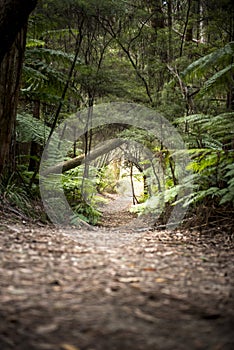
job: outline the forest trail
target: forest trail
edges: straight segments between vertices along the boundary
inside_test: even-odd
[[[133,206],[133,202],[132,195],[127,193],[128,194],[106,194],[104,197],[107,203],[102,204],[99,209],[103,213],[99,225],[102,229],[103,227],[111,229],[114,228],[118,229],[123,229],[125,228],[138,231],[150,230],[152,225],[148,216],[147,219],[143,216],[138,217],[137,214],[131,212],[130,210]]]
[[[136,220],[136,215],[130,212],[130,209],[132,205],[132,197],[133,196],[129,195],[109,194],[106,194],[104,198],[107,202],[100,207],[100,211],[102,212],[102,217],[100,222],[100,226],[103,227],[107,227],[111,228],[115,227],[119,227],[130,224],[135,218]]]
[[[234,302],[233,295],[233,265],[234,261],[233,246],[233,236],[217,230],[216,234],[182,231],[153,230],[143,226],[137,228],[135,218],[126,211],[131,202],[115,196],[103,210],[105,215],[101,226],[93,230],[82,229],[66,230],[34,223],[14,217],[6,211],[1,211],[0,234],[0,271],[1,277],[0,302],[0,350],[46,349],[51,350],[185,350],[191,349],[228,350],[234,349],[233,330]]]

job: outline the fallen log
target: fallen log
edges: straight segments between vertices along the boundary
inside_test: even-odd
[[[40,175],[45,176],[49,175],[50,174],[58,174],[62,172],[63,173],[78,166],[82,165],[82,163],[87,162],[85,163],[90,162],[98,157],[115,149],[116,148],[120,147],[122,144],[126,142],[126,140],[120,139],[116,139],[105,142],[102,146],[101,146],[95,149],[90,153],[86,156],[83,154],[69,160],[62,162],[59,163],[53,166],[51,166],[42,171]]]

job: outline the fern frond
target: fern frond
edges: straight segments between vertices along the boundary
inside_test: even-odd
[[[37,46],[44,47],[45,45],[45,41],[36,39],[29,38],[31,39],[27,39],[26,48],[39,47]]]
[[[23,72],[25,80],[30,83],[33,80],[40,80],[38,81],[44,80],[48,80],[48,77],[40,71],[36,69],[26,65],[24,65],[23,68]]]
[[[234,134],[234,115],[233,111],[228,113],[223,113],[216,116],[200,114],[191,115],[176,119],[175,124],[183,124],[187,123],[189,127],[190,131],[187,136],[188,140],[188,143],[192,145],[193,139],[193,135],[196,143],[196,137],[200,137],[202,133],[202,143],[205,147],[213,149],[221,149],[224,143],[227,147],[227,143],[232,141]]]
[[[29,95],[36,91],[41,93],[49,91],[52,96],[52,92],[58,94],[66,82],[66,77],[61,74],[60,72],[47,67],[47,66],[41,63],[38,67],[35,63],[34,67],[24,65],[23,68],[23,79],[22,79],[24,83],[21,92],[25,95]]]
[[[227,85],[227,81],[231,79],[231,72],[234,71],[234,64],[231,64],[219,71],[206,81],[201,89],[197,95],[196,98],[199,98],[210,92],[212,89],[212,93],[217,87],[219,90],[222,85],[226,86]]]
[[[74,60],[75,58],[74,54],[63,52],[65,51],[60,50],[56,50],[45,48],[32,48],[26,50],[25,57],[26,60],[32,58],[35,60],[38,59],[43,60],[49,64],[57,62],[61,64],[61,62],[66,63],[70,65]],[[76,64],[80,64],[80,60],[78,57]]]
[[[68,28],[70,29],[65,29],[47,30],[47,31],[42,33],[42,37],[49,37],[54,39],[58,39],[65,38],[67,36],[71,35],[71,32],[73,36],[75,35],[76,37],[79,33],[80,32],[76,29],[72,29]]]
[[[35,94],[42,97],[38,99],[49,103],[57,101],[61,95],[68,78],[68,67],[70,67],[74,59],[74,55],[68,54],[59,50],[53,50],[42,48],[33,48],[26,50],[25,62],[23,68],[23,82],[22,93],[30,97]],[[69,85],[69,92],[77,94],[75,87]],[[50,98],[49,100],[45,100],[46,97]],[[79,59],[76,64],[79,65]]]
[[[209,149],[215,150],[217,151],[221,151],[222,149],[223,143],[219,141],[214,138],[211,138],[210,135],[205,135],[203,141],[202,141],[204,146]]]
[[[17,116],[16,133],[17,137],[17,141],[22,143],[34,141],[42,146],[48,138],[50,130],[41,120],[39,120],[28,114],[18,114]]]
[[[202,123],[210,118],[206,115],[201,113],[199,114],[187,115],[176,119],[174,123],[177,124],[189,122],[188,123],[198,123],[202,122]]]
[[[225,63],[233,57],[234,53],[234,42],[230,42],[222,48],[219,49],[199,59],[188,66],[181,74],[182,77],[187,78],[192,78],[199,77],[203,76],[204,72],[205,72],[212,67],[221,63]]]

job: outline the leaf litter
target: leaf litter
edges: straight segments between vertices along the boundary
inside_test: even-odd
[[[18,220],[2,215],[0,227],[0,320],[0,348],[4,350],[44,349],[87,350],[125,350],[137,349],[141,350],[195,349],[230,350],[234,348],[233,331],[234,302],[233,298],[234,272],[233,234],[221,232],[211,234],[188,230],[175,231],[157,230],[147,226],[147,222],[141,222],[119,208],[106,216],[103,224],[91,231],[87,229],[74,229],[68,234],[65,229]]]

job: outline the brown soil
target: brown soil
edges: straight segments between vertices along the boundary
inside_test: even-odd
[[[152,230],[146,223],[135,218],[127,211],[127,200],[122,202],[119,198],[114,198],[103,209],[102,225],[93,230],[81,229],[64,230],[55,227],[36,224],[2,210],[0,225],[0,302],[0,350],[23,350],[27,349],[66,350],[182,350],[195,349],[226,350],[234,349],[233,328],[234,305],[233,290],[233,264],[234,260],[233,247],[233,234],[229,234],[217,229],[216,234],[204,234],[193,231],[180,231]]]

